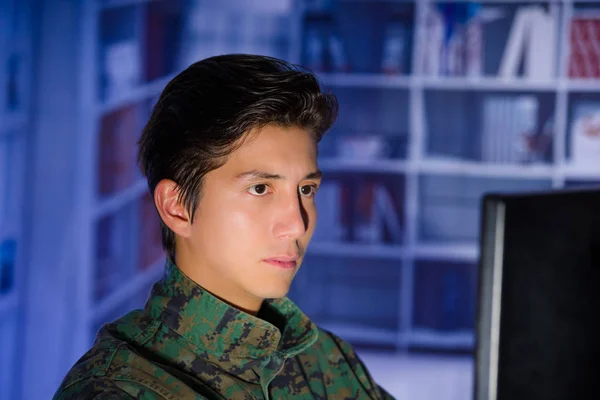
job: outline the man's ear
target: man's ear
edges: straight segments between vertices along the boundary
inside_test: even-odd
[[[179,187],[174,181],[167,179],[163,179],[156,185],[154,192],[154,199],[157,210],[163,222],[177,235],[183,237],[189,237],[191,228],[191,216],[184,205],[179,198]]]

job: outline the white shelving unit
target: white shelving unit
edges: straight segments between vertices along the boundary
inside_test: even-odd
[[[358,326],[337,321],[330,323],[333,328],[352,341],[384,344],[395,343],[400,349],[412,346],[446,349],[458,348],[469,349],[474,346],[473,329],[457,329],[453,331],[417,326],[414,321],[419,300],[415,288],[420,260],[435,261],[452,265],[459,263],[472,266],[472,273],[476,274],[479,252],[477,237],[467,241],[442,240],[434,241],[423,239],[422,217],[427,211],[423,199],[424,177],[435,177],[440,184],[445,179],[454,179],[463,182],[490,182],[489,191],[514,191],[535,190],[547,187],[561,188],[568,185],[569,181],[600,182],[600,159],[597,165],[586,168],[568,166],[567,133],[570,128],[569,95],[573,93],[600,93],[600,79],[569,79],[567,73],[570,21],[574,8],[583,3],[569,0],[536,2],[559,11],[559,31],[556,46],[559,59],[557,74],[553,79],[530,79],[526,77],[504,78],[488,72],[476,77],[431,76],[420,74],[418,58],[424,49],[424,23],[429,6],[437,3],[432,1],[369,1],[371,8],[379,6],[383,9],[391,4],[413,6],[414,33],[412,37],[411,70],[408,74],[390,76],[372,71],[318,73],[324,84],[335,92],[357,90],[357,98],[368,89],[378,93],[400,91],[407,92],[407,104],[387,104],[386,113],[402,112],[408,108],[408,149],[405,157],[389,159],[379,157],[368,160],[337,158],[329,153],[319,161],[325,173],[356,175],[363,174],[396,175],[404,177],[404,213],[405,241],[400,245],[345,243],[312,243],[308,254],[323,256],[325,260],[337,257],[351,261],[357,258],[372,260],[374,273],[380,260],[393,259],[401,270],[400,281],[398,328],[394,335],[375,333],[368,323]],[[546,162],[526,164],[485,162],[455,155],[446,157],[431,153],[429,145],[432,139],[430,119],[437,116],[449,119],[442,109],[432,109],[426,99],[443,92],[475,96],[517,94],[533,96],[550,96],[553,100],[554,133],[552,158]],[[362,1],[340,0],[334,10],[322,10],[320,14],[329,14],[329,21],[335,20],[336,13],[342,16],[330,25],[355,23],[357,33],[362,26],[356,15],[353,20],[348,15],[350,9],[366,2]],[[495,8],[527,6],[531,2],[483,0],[481,6]],[[354,135],[371,135],[376,129],[364,128],[362,132],[356,131]],[[479,203],[475,201],[466,206],[476,213]],[[347,30],[346,46],[352,47],[352,36]],[[364,45],[366,32],[354,36]],[[378,118],[387,118],[379,114],[371,120],[375,126]],[[372,14],[368,11],[363,13],[364,18],[369,18]],[[493,51],[489,45],[484,45],[485,51]],[[376,48],[380,43],[370,43],[371,48]],[[343,27],[336,26],[337,32],[344,31]],[[468,113],[455,118],[469,118]],[[317,25],[325,18],[319,15]],[[515,182],[513,190],[507,183]],[[479,223],[466,220],[464,224]],[[326,262],[318,268],[327,268]]]
[[[372,275],[394,273],[388,281],[395,289],[376,282],[365,304],[386,289],[396,328],[384,328],[332,318],[318,322],[351,340],[396,346],[399,350],[412,346],[435,348],[473,347],[473,330],[467,328],[445,329],[416,323],[423,315],[420,285],[439,278],[433,271],[437,264],[465,279],[476,277],[479,248],[473,229],[480,191],[564,186],[571,180],[600,181],[600,174],[592,169],[574,169],[567,165],[567,132],[569,128],[569,94],[574,93],[594,94],[600,86],[600,80],[568,80],[566,70],[568,20],[575,3],[566,0],[552,2],[559,5],[562,22],[558,46],[562,61],[556,79],[541,81],[518,78],[503,79],[491,74],[476,78],[426,76],[420,73],[418,59],[424,48],[423,26],[430,1],[394,1],[376,0],[368,2],[370,7],[403,7],[411,10],[414,33],[411,37],[409,71],[401,75],[384,74],[377,71],[317,72],[323,83],[335,92],[343,92],[342,106],[358,112],[340,115],[335,134],[343,138],[347,127],[357,136],[383,133],[388,139],[397,139],[404,134],[407,144],[398,156],[373,159],[341,158],[330,152],[323,155],[318,162],[326,175],[385,180],[388,189],[397,181],[404,232],[402,242],[368,243],[312,241],[308,254],[314,264],[305,266],[307,276],[318,278],[317,270],[326,270],[332,260],[351,263],[361,260],[371,263]],[[159,0],[88,0],[84,1],[80,90],[84,112],[82,116],[79,181],[85,190],[79,209],[84,229],[78,233],[78,258],[82,266],[78,279],[81,301],[77,306],[76,329],[83,338],[74,353],[88,348],[99,324],[141,304],[150,284],[159,277],[162,267],[159,256],[141,264],[139,225],[146,222],[140,215],[147,184],[133,173],[120,184],[104,183],[99,170],[104,162],[102,145],[123,139],[124,133],[110,135],[111,130],[138,134],[146,121],[153,100],[190,57],[175,58],[181,51],[195,49],[196,59],[219,53],[271,49],[275,55],[304,65],[303,51],[307,30],[303,2],[299,0],[283,15],[271,15],[281,37],[280,44],[252,42],[253,32],[240,32],[245,44],[227,41],[216,20],[223,24],[228,12],[223,4],[202,10],[189,1],[186,9]],[[431,100],[444,93],[457,96],[457,103],[471,96],[518,94],[551,97],[553,104],[554,128],[553,157],[549,162],[528,165],[483,162],[464,154],[445,155],[430,149],[443,136],[435,135],[435,118],[447,120],[449,144],[463,139],[452,136],[465,130],[451,126],[462,121],[468,126],[471,113],[481,115],[480,109],[464,107],[463,114],[451,115],[452,103],[447,108],[431,106]],[[107,80],[102,56],[114,43],[127,43],[139,52],[140,77],[138,82],[112,96],[103,95]],[[430,214],[452,215],[452,207],[466,215],[464,223],[455,224],[456,239],[450,229],[440,233],[425,223],[434,219]],[[180,17],[171,36],[157,28],[148,36],[149,12],[157,19],[160,15]],[[354,119],[361,109],[377,110],[378,114],[368,121]],[[482,1],[483,5],[517,7],[519,2]],[[168,51],[161,53],[160,43],[148,42],[170,37]],[[101,277],[114,284],[103,291],[95,288]],[[343,10],[367,2],[339,0]],[[148,60],[162,54],[157,69],[150,71]],[[196,31],[188,29],[185,22],[194,18],[201,22]],[[361,35],[362,21],[354,14],[356,25],[351,31]],[[121,15],[136,16],[132,21],[119,25]],[[131,142],[124,138],[124,157],[133,157],[126,148]],[[131,265],[127,271],[114,272],[117,265]],[[376,14],[387,18],[389,12],[360,15],[367,19]],[[464,182],[465,189],[458,188],[447,182]],[[471,307],[475,299],[471,297],[463,303]],[[98,254],[105,254],[103,264],[98,263]],[[108,269],[97,272],[98,265],[104,265]],[[284,25],[275,23],[278,18],[285,19]],[[347,103],[357,100],[354,110]],[[471,280],[469,292],[476,290]],[[354,90],[361,95],[349,96]]]
[[[435,90],[453,90],[492,91],[528,91],[550,92],[556,90],[560,87],[560,83],[555,80],[547,81],[531,81],[526,78],[515,78],[479,77],[470,77],[466,78],[454,77],[424,77],[426,78],[415,78],[420,80],[423,88]]]

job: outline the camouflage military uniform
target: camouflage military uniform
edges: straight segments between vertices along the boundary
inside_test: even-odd
[[[237,310],[205,291],[186,276],[174,264],[167,262],[164,279],[156,283],[144,310],[134,311],[101,329],[93,347],[79,360],[65,378],[54,398],[59,400],[78,399],[294,399],[390,399],[393,398],[377,385],[349,345],[334,335],[318,328],[287,298],[265,301],[258,318]]]

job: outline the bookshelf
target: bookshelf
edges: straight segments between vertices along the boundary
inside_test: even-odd
[[[0,2],[0,46],[3,50],[0,55],[0,340],[2,352],[0,359],[0,398],[14,398],[17,392],[19,378],[18,369],[21,365],[20,354],[22,347],[20,336],[22,321],[19,310],[22,304],[23,292],[24,224],[25,214],[22,205],[25,201],[26,159],[29,136],[30,89],[29,85],[32,72],[32,58],[30,4],[27,0],[20,2]]]
[[[319,163],[326,177],[318,199],[321,210],[315,236],[290,295],[315,321],[355,343],[433,349],[472,348],[478,254],[479,198],[487,191],[522,191],[599,183],[598,161],[573,165],[570,138],[574,116],[581,112],[575,103],[599,101],[600,77],[571,79],[568,74],[569,20],[583,8],[600,8],[567,0],[539,2],[483,1],[467,12],[472,16],[484,13],[477,32],[486,50],[479,67],[465,66],[435,70],[423,60],[432,43],[426,28],[431,26],[431,8],[439,4],[428,1],[292,1],[274,11],[261,7],[243,15],[222,4],[157,0],[88,0],[83,7],[81,98],[84,106],[80,180],[86,189],[79,206],[85,229],[77,235],[82,300],[74,319],[83,338],[73,353],[86,350],[100,325],[143,303],[152,282],[160,276],[163,258],[156,216],[149,211],[145,185],[133,163],[134,144],[158,94],[176,72],[195,60],[219,53],[249,52],[273,55],[314,68],[321,79],[340,99],[340,120],[322,141]],[[558,23],[554,53],[555,72],[551,77],[532,77],[525,66],[518,66],[512,76],[498,71],[519,8],[534,4]],[[517,135],[529,124],[539,128],[532,149],[513,151],[515,146],[497,132],[510,131]],[[519,118],[520,125],[501,126],[494,109],[505,109],[506,120]],[[132,61],[117,69],[113,59]]]
[[[600,157],[574,164],[570,137],[578,102],[595,103],[600,85],[600,74],[591,73],[583,78],[569,73],[572,40],[571,17],[583,15],[593,25],[600,14],[600,4],[594,2],[485,0],[480,2],[388,1],[306,1],[303,18],[304,44],[297,61],[315,69],[325,85],[338,94],[341,102],[340,119],[329,138],[324,138],[320,164],[326,173],[325,183],[335,187],[324,191],[344,203],[336,183],[342,173],[352,177],[369,174],[375,183],[384,175],[402,177],[397,213],[380,212],[384,221],[400,217],[403,233],[402,241],[394,245],[356,240],[325,240],[349,226],[323,226],[320,219],[315,233],[319,238],[308,250],[313,257],[304,266],[308,278],[299,280],[294,293],[310,314],[353,342],[433,349],[473,349],[473,324],[478,255],[479,200],[485,191],[525,191],[599,184]],[[326,315],[319,305],[301,296],[326,275],[325,270],[335,262],[364,265],[373,274],[387,275],[389,268],[397,268],[396,300],[388,297],[387,327],[383,330],[367,318],[354,322]],[[364,279],[348,280],[345,271],[339,273],[349,292],[361,293],[364,302],[355,306],[357,314],[375,308],[379,287],[363,292]],[[451,48],[461,44],[432,35],[441,22],[454,21],[455,38],[459,38],[463,27],[464,59],[452,59]],[[536,74],[536,61],[520,47],[532,42],[549,65]],[[385,150],[360,158],[345,148],[375,148],[373,136],[379,137]],[[547,33],[544,37],[512,31],[519,18]],[[524,144],[516,135],[512,144],[503,142],[501,132],[530,133]],[[504,120],[520,119],[521,127],[501,125],[502,119],[493,111],[504,108]],[[441,55],[432,65],[431,49],[442,48]],[[322,209],[330,210],[331,203],[321,197]],[[448,292],[445,298],[435,300],[436,292]],[[595,63],[597,56],[589,53],[587,62]],[[375,212],[373,226],[382,227]],[[383,66],[395,65],[391,72]],[[505,147],[499,155],[493,150]]]

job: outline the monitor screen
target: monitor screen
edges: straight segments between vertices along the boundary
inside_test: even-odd
[[[528,194],[489,194],[482,199],[481,247],[476,342],[474,400],[524,400],[581,399],[596,398],[600,379],[600,191],[580,189]]]

